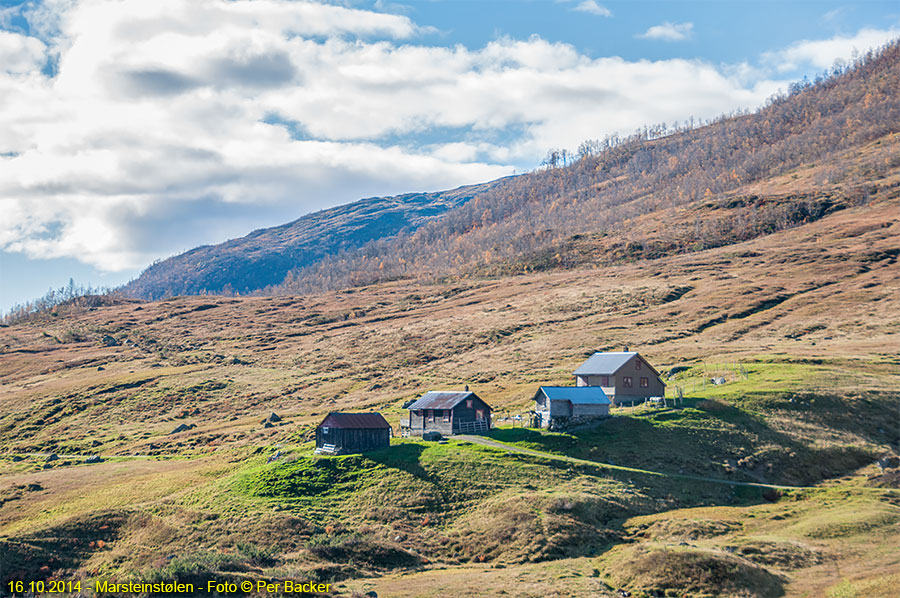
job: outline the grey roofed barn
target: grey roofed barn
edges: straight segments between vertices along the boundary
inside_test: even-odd
[[[607,375],[614,374],[634,356],[638,353],[633,352],[596,352],[574,371],[574,375],[578,376],[591,375]],[[646,365],[658,375],[658,372],[648,363]]]
[[[452,409],[461,402],[469,398],[476,397],[475,393],[468,391],[428,391],[420,398],[415,402],[407,407],[409,410],[428,409]]]
[[[429,431],[436,431],[445,436],[461,433],[473,433],[487,431],[491,426],[491,407],[473,392],[467,390],[459,391],[443,390],[439,391],[429,391],[416,401],[406,407],[409,413],[409,418],[406,426],[406,434],[417,436]]]

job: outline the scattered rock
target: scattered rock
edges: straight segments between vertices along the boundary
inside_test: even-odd
[[[97,369],[97,371],[103,371],[106,369],[102,366],[98,366]]]
[[[96,439],[91,441],[91,447],[96,447],[101,445],[102,443]]]
[[[260,423],[264,425],[264,427],[273,427],[265,424],[271,424],[281,422],[283,419],[274,412],[272,412],[267,418],[263,419]]]
[[[29,483],[25,488],[26,490],[30,492],[39,491],[43,490],[43,488],[40,484],[36,483]]]
[[[265,421],[263,425],[264,428],[273,428],[274,426],[271,422],[267,421]]]
[[[187,431],[196,427],[195,424],[181,424],[174,429],[169,433],[174,434],[182,432]]]
[[[50,454],[46,459],[47,462],[55,461],[59,459],[58,455],[54,453],[55,454]]]
[[[877,461],[878,466],[883,470],[889,468],[900,467],[900,457],[892,456],[889,456],[881,458]]]
[[[98,455],[91,455],[85,459],[84,463],[88,464],[99,463],[103,462],[103,459]]]
[[[118,346],[119,344],[118,340],[111,335],[107,334],[101,337],[100,341],[103,346],[109,347]]]

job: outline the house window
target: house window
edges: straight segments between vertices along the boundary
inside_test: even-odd
[[[478,409],[480,410],[476,410],[476,420],[480,421],[485,419],[484,414],[484,410]]]
[[[641,370],[642,364],[641,360],[639,359],[638,358],[635,362],[635,369],[637,370]]]
[[[601,377],[601,386],[609,386],[609,375],[605,375]]]
[[[434,410],[429,410],[431,409],[427,410],[427,418],[429,422],[433,422],[434,420]]]
[[[473,406],[473,401],[472,399],[468,399],[467,401],[466,399],[466,408],[472,408]]]
[[[449,422],[450,420],[450,415],[451,411],[448,409],[443,411],[443,421],[445,422]]]
[[[625,376],[624,378],[623,376],[623,386],[627,388],[631,388],[633,386],[632,377]]]
[[[640,380],[640,387],[643,388],[648,388],[649,386],[649,382],[647,377],[641,377]]]
[[[327,434],[330,432],[330,428],[328,427],[322,427],[321,429],[323,434]]]

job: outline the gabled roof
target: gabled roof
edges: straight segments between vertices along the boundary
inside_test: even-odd
[[[391,426],[380,413],[347,413],[333,412],[328,414],[318,427],[322,427],[365,429],[390,428]]]
[[[571,402],[573,404],[611,404],[610,400],[601,387],[597,386],[566,387],[556,386],[541,386],[535,396],[542,393],[551,401],[558,400],[563,400]]]
[[[638,353],[634,352],[596,352],[583,363],[579,368],[575,370],[574,375],[608,375],[613,374]]]
[[[483,403],[485,402],[473,392],[469,391],[429,391],[419,399],[406,408],[411,410],[426,409],[452,409],[462,401],[471,398],[477,398]]]

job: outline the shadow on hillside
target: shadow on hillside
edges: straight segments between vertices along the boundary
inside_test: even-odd
[[[504,428],[491,430],[488,436],[499,441],[513,443],[529,448],[588,460],[673,474],[690,474],[744,481],[796,485],[811,485],[826,479],[843,475],[872,461],[871,451],[855,446],[816,446],[802,442],[772,427],[762,418],[716,401],[698,401],[692,409],[664,409],[632,415],[628,413],[618,414],[592,427],[565,433],[548,433],[532,429]]]
[[[494,428],[483,435],[501,442],[534,442],[539,443],[543,435],[541,432],[535,429],[521,428]]]
[[[382,465],[404,471],[419,479],[430,483],[435,481],[430,473],[423,468],[420,463],[420,457],[426,447],[418,444],[406,443],[402,444],[394,445],[389,448],[371,452],[366,454],[367,458]]]

